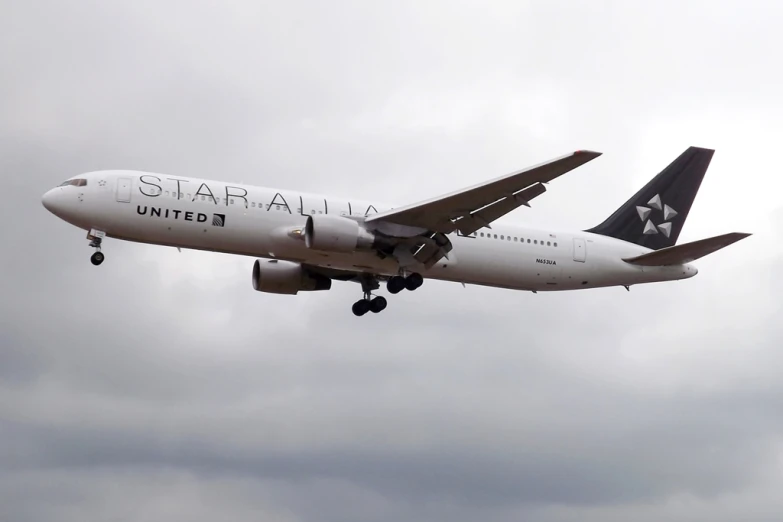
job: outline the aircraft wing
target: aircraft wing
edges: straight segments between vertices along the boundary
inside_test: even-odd
[[[544,163],[448,194],[414,204],[372,215],[366,221],[367,223],[383,221],[407,226],[423,228],[436,233],[448,234],[458,230],[466,236],[483,227],[489,227],[490,223],[522,205],[529,206],[529,201],[547,191],[544,184],[600,156],[599,152],[580,150]]]

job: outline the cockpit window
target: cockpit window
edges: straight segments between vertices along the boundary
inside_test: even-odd
[[[87,180],[85,179],[72,179],[64,182],[60,184],[61,188],[63,186],[74,185],[72,186],[82,187],[87,185]]]

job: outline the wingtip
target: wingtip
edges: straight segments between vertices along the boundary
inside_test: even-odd
[[[582,149],[580,150],[576,150],[573,155],[584,155],[594,157],[594,158],[602,155],[602,152],[593,151],[591,150]]]
[[[729,244],[738,242],[751,236],[753,233],[737,232],[733,232],[731,233],[725,234],[724,238],[725,237]]]

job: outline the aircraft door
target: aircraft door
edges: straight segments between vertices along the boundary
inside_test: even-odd
[[[124,177],[118,178],[117,183],[116,202],[122,202],[129,203],[131,199],[131,192],[132,182],[131,178]]]
[[[586,247],[585,240],[581,238],[574,238],[573,243],[574,247],[573,256],[573,260],[577,262],[586,262]]]

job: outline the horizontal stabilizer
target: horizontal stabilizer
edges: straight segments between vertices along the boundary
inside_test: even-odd
[[[726,247],[751,235],[748,233],[736,233],[736,232],[683,244],[669,247],[635,257],[623,260],[631,264],[645,266],[657,266],[678,265],[688,263]]]

